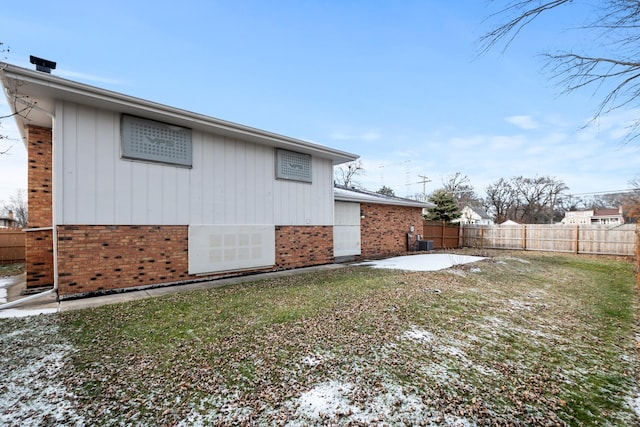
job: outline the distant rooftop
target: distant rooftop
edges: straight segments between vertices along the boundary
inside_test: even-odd
[[[348,187],[336,184],[334,184],[334,192],[335,200],[341,201],[360,202],[365,202],[381,204],[427,208],[431,208],[435,206],[435,204],[411,199],[394,196],[390,196],[367,190],[353,187]]]

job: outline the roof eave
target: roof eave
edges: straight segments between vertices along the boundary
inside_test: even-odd
[[[20,99],[21,89],[32,101],[39,102],[24,87],[24,83],[38,86],[42,97],[50,101],[61,100],[75,102],[119,112],[144,116],[151,119],[162,121],[169,121],[175,124],[217,134],[241,139],[264,145],[298,151],[324,158],[331,159],[334,165],[356,160],[359,156],[355,154],[346,152],[306,141],[281,135],[169,106],[76,82],[52,75],[7,64],[0,63],[1,78],[9,104],[16,114],[16,101]],[[27,119],[20,117],[15,117],[21,124],[21,132],[24,138],[24,129]],[[44,112],[53,115],[54,111],[45,108]],[[44,99],[39,104],[47,104]],[[12,93],[11,86],[15,88]]]
[[[423,202],[407,200],[394,200],[381,198],[377,199],[374,199],[366,197],[359,197],[355,195],[334,194],[334,200],[338,201],[360,203],[365,203],[378,204],[400,206],[412,207],[421,208],[431,208],[436,206],[429,202]]]

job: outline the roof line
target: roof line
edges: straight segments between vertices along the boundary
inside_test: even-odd
[[[310,151],[324,154],[343,162],[358,159],[358,155],[302,140],[274,133],[178,108],[109,90],[81,83],[45,73],[0,62],[0,70],[4,76],[41,85],[51,89],[86,97],[107,103],[119,105],[184,120],[206,127],[212,127],[223,132],[253,137],[261,141],[283,146],[300,147]]]

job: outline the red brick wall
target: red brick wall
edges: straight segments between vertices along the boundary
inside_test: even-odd
[[[28,142],[27,152],[28,158],[28,227],[33,228],[48,227],[52,226],[52,134],[51,129],[34,126],[27,126]]]
[[[58,227],[58,257],[59,295],[100,291],[170,282],[189,280],[188,269],[188,227],[184,226],[78,226],[67,225]]]
[[[28,182],[28,228],[34,228],[51,227],[53,223],[52,212],[52,129],[33,126],[27,126]],[[53,285],[53,247],[52,230],[32,231],[27,230],[25,239],[26,249],[25,253],[27,277],[27,288]]]
[[[333,226],[276,226],[276,263],[278,268],[287,269],[332,263],[334,259],[333,256]]]
[[[27,275],[26,282],[27,288],[34,288],[46,286],[51,286],[54,284],[53,259],[53,230],[47,230],[29,231],[25,228],[25,266]]]
[[[380,258],[389,256],[404,255],[407,251],[407,234],[413,225],[415,229],[414,234],[421,233],[423,220],[421,208],[361,203],[361,214],[365,217],[361,218],[361,258]]]
[[[188,226],[85,226],[67,225],[58,227],[59,291],[61,296],[74,294],[106,291],[114,289],[198,280],[204,277],[188,274]],[[276,231],[276,269],[287,269],[333,262],[333,242],[332,227],[310,226],[305,227],[277,226]]]

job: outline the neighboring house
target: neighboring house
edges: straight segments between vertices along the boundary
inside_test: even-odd
[[[569,211],[565,212],[565,215],[561,222],[562,224],[569,225],[618,225],[624,224],[624,218],[622,213],[622,209],[621,207],[617,209],[592,209],[576,211]]]
[[[367,259],[398,255],[417,249],[417,242],[422,231],[423,218],[422,209],[435,207],[434,203],[424,202],[393,196],[385,195],[365,190],[335,185],[334,191],[335,197],[335,210],[334,243],[336,257],[344,259]]]
[[[9,210],[6,216],[4,216],[0,217],[0,229],[7,229],[18,228],[18,224],[15,218],[13,211]]]
[[[507,220],[498,225],[511,226],[512,226],[523,225],[515,221],[511,220]]]
[[[477,206],[466,205],[460,211],[461,215],[460,218],[453,220],[452,223],[468,224],[479,225],[493,225],[494,223],[492,217],[485,212],[482,208]]]
[[[103,293],[115,288],[136,288],[191,282],[207,278],[333,263],[333,236],[334,211],[333,166],[355,160],[358,156],[331,148],[190,112],[61,78],[54,75],[0,63],[0,77],[27,149],[28,163],[29,228],[26,234],[27,287],[57,284],[60,297]]]

